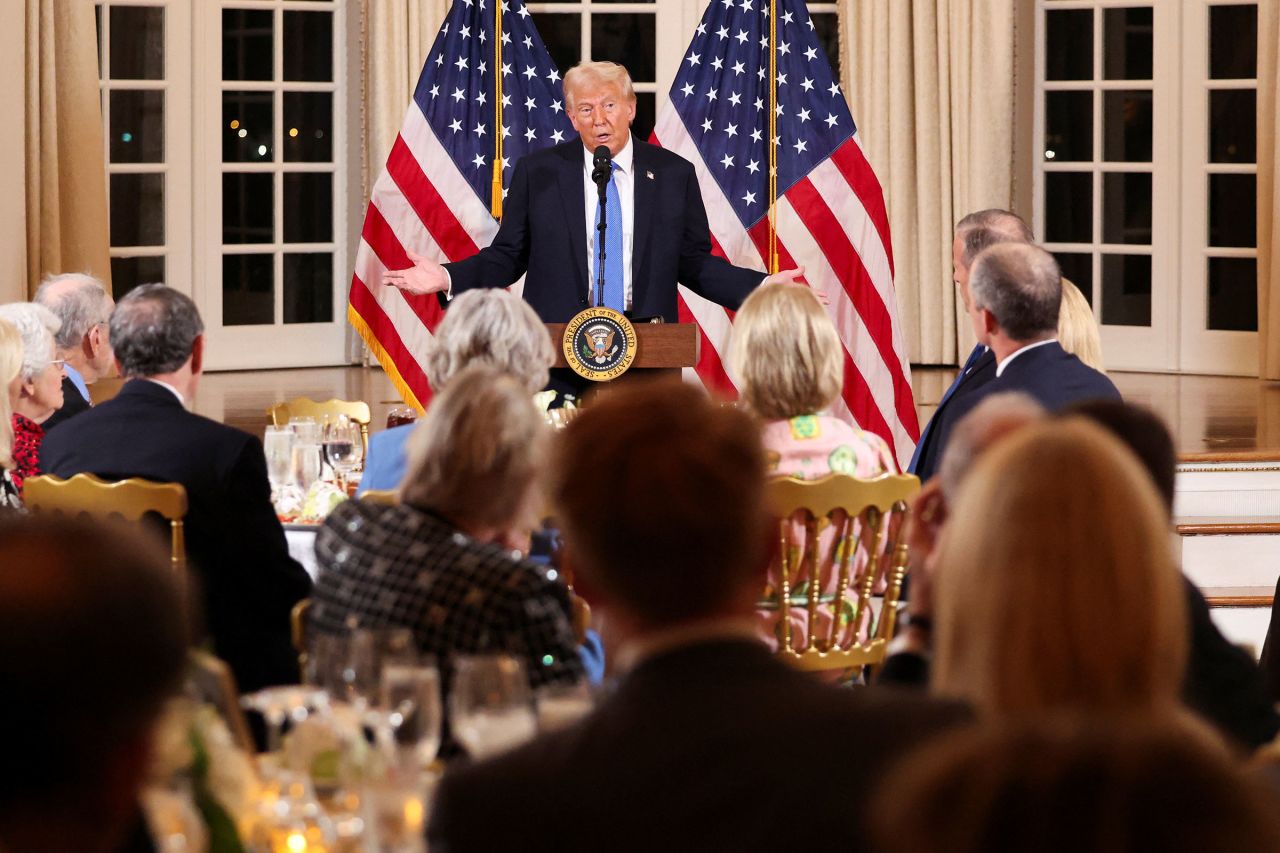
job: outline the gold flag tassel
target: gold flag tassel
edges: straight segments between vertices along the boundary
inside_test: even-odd
[[[769,86],[770,90],[768,128],[768,270],[770,274],[779,272],[779,260],[777,250],[776,215],[777,199],[777,108],[778,99],[777,76],[777,0],[770,0],[769,25]]]
[[[491,213],[494,218],[500,220],[502,216],[503,191],[503,100],[502,57],[502,37],[503,29],[501,0],[495,0],[495,33],[494,37],[495,49],[495,63],[494,67],[495,77],[494,95],[495,111],[495,153],[493,163],[491,190]]]

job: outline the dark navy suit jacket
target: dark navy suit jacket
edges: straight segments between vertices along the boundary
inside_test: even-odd
[[[951,407],[951,411],[938,436],[938,459],[944,452],[951,433],[956,423],[989,395],[1006,392],[1020,392],[1030,396],[1052,413],[1075,403],[1098,399],[1121,399],[1119,392],[1106,375],[1084,364],[1074,355],[1066,352],[1058,342],[1054,341],[1023,352],[1010,362],[998,377],[994,377],[979,390],[966,396]]]
[[[42,471],[65,479],[85,471],[109,480],[137,477],[163,482],[179,482],[186,487],[189,505],[184,527],[188,557],[203,588],[205,620],[217,654],[228,662],[242,691],[298,680],[297,660],[290,641],[290,610],[296,602],[310,593],[311,581],[303,568],[289,556],[284,532],[271,504],[263,445],[252,435],[187,411],[171,391],[155,383],[137,379],[128,381],[115,397],[78,415],[45,436],[40,453]]]
[[[591,303],[588,278],[582,141],[575,139],[525,156],[516,163],[499,230],[491,244],[466,260],[447,264],[454,295],[479,287],[507,287],[525,274],[524,296],[544,322],[566,322]],[[736,267],[712,255],[708,222],[693,165],[670,151],[633,139],[634,208],[631,315],[638,317],[662,316],[668,323],[677,321],[677,282],[712,301],[734,310],[764,278],[764,273]]]
[[[923,483],[936,473],[941,457],[942,440],[955,420],[955,412],[965,398],[980,391],[995,377],[995,357],[988,348],[968,372],[957,376],[955,389],[943,398],[921,437],[921,444],[915,467],[911,472],[917,475]]]

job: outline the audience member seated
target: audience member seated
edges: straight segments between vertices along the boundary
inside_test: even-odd
[[[1280,816],[1274,791],[1230,764],[1223,753],[1176,726],[1154,725],[1147,719],[1100,722],[1086,717],[1053,719],[965,730],[931,745],[901,765],[875,801],[869,849],[882,853],[1004,853],[1009,850],[1042,853],[1101,853],[1232,851],[1236,853],[1272,853],[1280,848]]]
[[[152,727],[166,698],[178,688],[185,659],[187,635],[183,600],[163,549],[136,532],[63,518],[25,517],[0,520],[0,670],[5,698],[0,704],[0,731],[7,733],[0,784],[0,850],[89,853],[115,850],[139,818],[137,797],[150,765]]]
[[[1006,242],[984,250],[974,261],[969,282],[972,298],[970,316],[977,338],[991,348],[996,360],[995,378],[980,389],[949,407],[948,419],[938,427],[939,451],[944,454],[952,427],[987,395],[1010,391],[1025,392],[1050,411],[1057,411],[1073,403],[1094,399],[1121,399],[1112,381],[1065,350],[1056,339],[1062,298],[1060,269],[1051,254],[1036,246]]]
[[[491,761],[448,769],[430,813],[428,845],[436,853],[501,850],[584,851],[853,849],[865,833],[863,802],[892,759],[966,716],[954,705],[872,689],[854,691],[828,686],[777,661],[757,638],[753,612],[775,536],[764,506],[765,459],[757,425],[745,412],[710,401],[702,391],[676,382],[636,383],[603,396],[561,432],[553,459],[553,498],[562,515],[566,565],[573,569],[580,590],[602,614],[619,644],[617,688],[584,720]]]
[[[1280,731],[1280,718],[1267,692],[1263,672],[1248,652],[1228,640],[1213,622],[1207,602],[1197,586],[1184,575],[1183,585],[1190,630],[1190,653],[1182,695],[1186,704],[1243,747],[1253,748],[1272,741]],[[1176,473],[1176,454],[1172,437],[1163,421],[1147,408],[1113,401],[1093,401],[1070,407],[1063,414],[1085,417],[1112,433],[1134,453],[1155,483],[1171,526]]]
[[[46,432],[68,418],[92,406],[88,386],[109,373],[113,365],[113,354],[108,337],[108,325],[114,303],[104,284],[94,277],[82,274],[66,274],[47,278],[36,292],[34,302],[45,306],[62,322],[55,338],[58,359],[62,360],[65,373],[62,383],[63,405],[41,425]]]
[[[12,410],[20,392],[23,355],[22,339],[17,329],[9,323],[0,319],[0,385],[3,389],[0,393],[0,515],[21,510],[22,502],[17,487],[12,478],[14,434],[12,416]]]
[[[298,681],[297,659],[290,640],[290,611],[295,603],[310,593],[311,579],[288,554],[285,535],[272,507],[262,444],[251,435],[187,411],[185,406],[194,396],[202,374],[204,349],[203,323],[191,298],[163,285],[154,284],[137,287],[121,300],[111,318],[109,333],[118,368],[127,381],[115,397],[67,421],[46,437],[40,459],[46,472],[65,479],[86,471],[109,481],[135,477],[161,482],[178,482],[186,488],[189,506],[185,522],[187,555],[203,586],[204,618],[216,653],[229,664],[241,689],[247,692],[268,685]]]
[[[1101,428],[1079,417],[1026,425],[983,453],[959,488],[940,546],[934,578],[935,632],[932,689],[938,695],[966,700],[984,715],[999,718],[1030,716],[1058,708],[1187,717],[1179,701],[1188,648],[1185,594],[1173,556],[1167,516],[1153,482],[1127,448]]]
[[[56,351],[54,337],[61,323],[47,308],[31,303],[10,303],[0,306],[0,318],[12,324],[22,336],[23,357],[17,396],[14,400],[11,421],[14,434],[12,455],[14,464],[11,475],[20,495],[26,478],[41,474],[39,455],[45,432],[42,425],[62,404],[62,364],[55,359]]]
[[[1099,328],[1091,307],[1078,287],[1068,279],[1061,278],[1062,294],[1058,324],[1058,340],[1064,351],[1076,356],[1083,364],[1101,373],[1105,373]]]
[[[401,503],[389,506],[358,500],[343,503],[331,513],[317,535],[316,552],[320,569],[310,613],[312,633],[343,634],[354,628],[404,627],[412,629],[421,650],[438,656],[448,679],[452,654],[504,651],[522,659],[533,687],[551,683],[575,683],[584,677],[571,624],[567,589],[545,568],[519,558],[515,551],[527,548],[529,535],[544,501],[543,475],[548,429],[521,382],[488,366],[464,368],[432,403],[432,416],[414,430],[409,441],[409,473],[400,487]]]
[[[1023,219],[1010,211],[999,209],[987,209],[966,215],[956,225],[952,244],[953,280],[965,312],[971,313],[972,297],[969,285],[971,267],[976,257],[985,249],[999,243],[1012,242],[1029,244],[1034,241],[1031,229]],[[942,426],[950,417],[950,407],[985,386],[995,375],[995,358],[988,346],[979,341],[962,364],[953,381],[941,397],[937,408],[922,432],[907,470],[927,482],[935,473],[941,458],[941,450],[937,440]]]
[[[484,289],[465,292],[452,300],[443,320],[431,338],[424,365],[431,387],[438,393],[443,390],[452,376],[464,367],[475,364],[487,365],[512,376],[533,394],[545,387],[555,354],[545,327],[529,304],[505,289]],[[359,490],[390,490],[398,487],[405,474],[405,448],[413,427],[410,423],[371,435],[368,458]]]
[[[843,383],[844,351],[834,325],[811,290],[786,284],[765,284],[750,294],[736,314],[729,357],[732,371],[739,377],[742,399],[751,412],[761,418],[767,475],[811,480],[835,473],[866,479],[898,470],[892,453],[884,439],[826,413],[838,397]],[[775,604],[780,565],[777,560],[771,568],[760,615],[763,633],[776,649],[781,637],[781,621]],[[832,559],[827,555],[822,566],[824,604],[820,605],[821,628],[826,632],[838,577],[831,569]],[[799,595],[791,612],[792,635],[801,646],[807,633],[806,595]],[[834,530],[827,528],[818,547],[821,554],[831,555]],[[803,519],[796,518],[794,540],[800,548],[804,540]]]

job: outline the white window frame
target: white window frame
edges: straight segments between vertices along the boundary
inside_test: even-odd
[[[206,368],[220,370],[336,365],[350,362],[351,335],[346,312],[352,258],[351,211],[348,198],[360,188],[358,164],[353,165],[349,141],[348,85],[359,78],[348,74],[349,0],[307,0],[200,0],[195,8],[192,60],[194,75],[193,153],[197,204],[192,205],[192,227],[196,236],[192,291],[206,324]],[[222,9],[273,10],[273,81],[223,81],[221,55]],[[226,91],[273,91],[273,157],[269,163],[222,163],[222,93]],[[227,172],[274,174],[274,240],[270,243],[222,244],[222,175]],[[228,326],[222,323],[222,259],[227,254],[273,254],[273,324]],[[334,32],[333,82],[283,82],[282,24],[284,11],[332,12]],[[333,92],[333,159],[331,163],[284,162],[283,92]],[[283,322],[283,252],[333,254],[332,321],[327,323],[287,324]],[[287,172],[333,173],[333,239],[329,243],[285,244],[283,175]]]

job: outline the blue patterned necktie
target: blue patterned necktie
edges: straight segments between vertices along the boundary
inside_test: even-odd
[[[623,277],[623,228],[621,204],[615,178],[618,166],[614,161],[606,193],[606,223],[605,246],[606,255],[604,267],[605,281],[603,292],[603,305],[619,312],[625,311],[625,301]],[[595,236],[599,240],[598,226],[600,219],[599,204],[597,201],[597,214],[595,219],[597,230]],[[595,281],[592,285],[594,294]],[[596,258],[598,264],[598,252]]]

